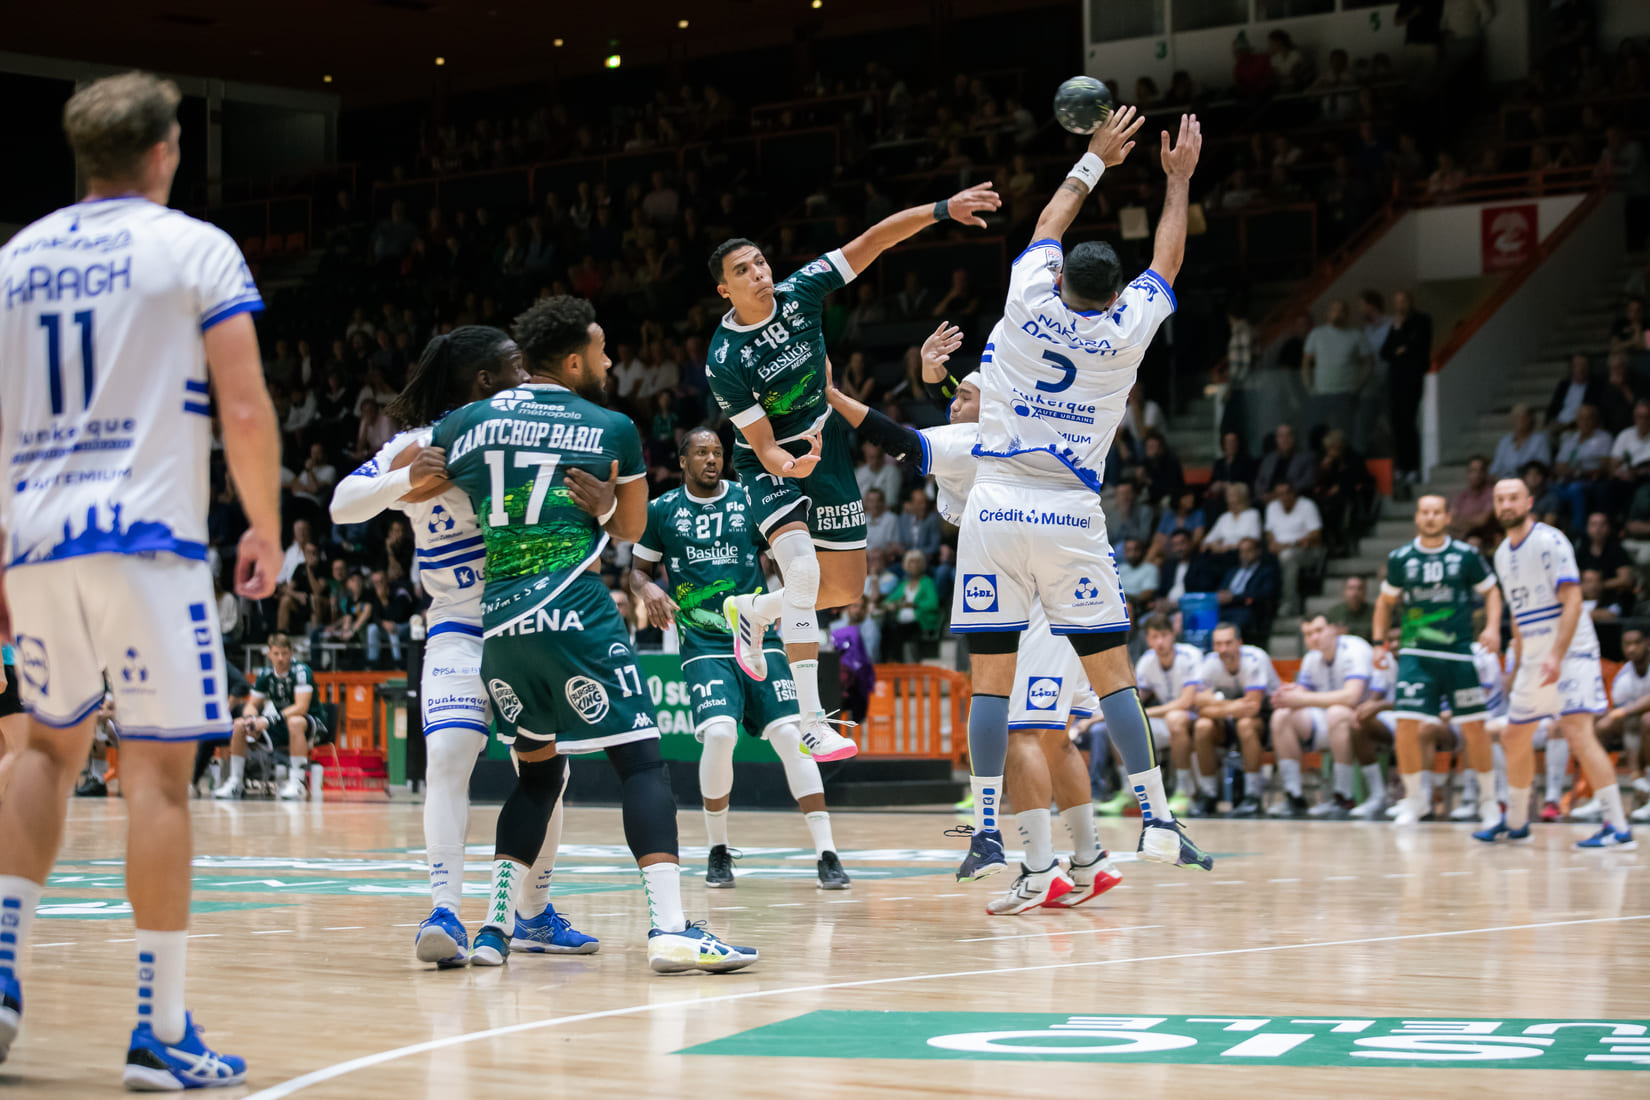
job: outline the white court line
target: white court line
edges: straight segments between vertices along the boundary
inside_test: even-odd
[[[1040,932],[1000,936],[959,939],[953,942],[963,943],[1043,937],[1096,934],[1160,928],[1162,925],[1148,925],[1144,926],[1127,926],[1119,928],[1110,928],[1064,931]]]
[[[741,906],[728,906],[726,907],[713,907],[713,911],[744,911],[749,907]]]
[[[1359,876],[1328,876],[1323,880],[1328,882],[1347,881],[1355,881]]]
[[[324,928],[321,930],[328,931],[351,930],[359,930],[364,928],[366,926],[336,926],[332,927]]]
[[[289,934],[295,932],[295,930],[289,929],[279,929],[275,930],[254,931],[250,934],[258,935],[281,934]]]
[[[875,900],[889,901],[906,900],[912,900],[914,896],[898,896],[894,897],[877,899],[872,899]]]
[[[1298,883],[1302,880],[1298,878],[1274,878],[1269,880],[1270,883],[1275,884]]]
[[[804,903],[777,903],[775,904],[771,904],[767,907],[773,908],[792,907],[803,907]]]
[[[1229,885],[1242,885],[1246,884],[1246,880],[1217,880],[1210,884],[1213,885],[1220,886]]]
[[[191,934],[187,936],[188,939],[199,938],[221,938],[223,934]]]
[[[1463,870],[1459,870],[1455,871],[1446,871],[1440,873],[1442,877],[1463,876],[1472,874],[1474,872]]]
[[[114,938],[106,940],[107,943],[131,943],[136,942],[136,937],[130,938]]]
[[[70,946],[75,945],[77,941],[63,941],[57,942],[30,945],[36,949],[41,948],[61,946]]]
[[[968,894],[959,892],[957,893],[936,894],[933,896],[939,898],[960,897],[968,896],[966,895]]]
[[[1570,926],[1650,920],[1650,914],[1645,914],[1375,937],[1336,941],[1319,941],[1161,955],[911,975],[760,990],[707,997],[686,996],[676,1001],[647,1003],[626,1007],[519,1023],[422,1042],[338,1063],[254,1093],[244,1100],[279,1100],[309,1087],[364,1069],[420,1054],[482,1040],[564,1025],[675,1008],[698,1008],[717,1003],[929,980],[940,980],[1104,966],[1327,948]]]

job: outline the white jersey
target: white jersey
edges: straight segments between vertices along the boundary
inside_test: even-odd
[[[1310,649],[1301,662],[1295,682],[1307,690],[1315,692],[1331,692],[1340,690],[1352,681],[1363,681],[1366,695],[1373,675],[1373,650],[1369,643],[1356,636],[1343,634],[1338,638],[1333,661],[1326,661],[1324,654],[1318,649]]]
[[[1201,686],[1204,655],[1197,647],[1184,643],[1175,643],[1171,667],[1164,669],[1155,651],[1149,649],[1140,656],[1135,669],[1136,680],[1142,692],[1150,692],[1160,704],[1169,704],[1179,699],[1185,686]]]
[[[1508,602],[1524,648],[1523,663],[1533,665],[1551,649],[1561,613],[1559,588],[1566,584],[1579,584],[1579,573],[1572,545],[1560,531],[1537,521],[1523,541],[1515,546],[1511,538],[1504,539],[1494,553],[1495,572]],[[1599,643],[1591,620],[1585,613],[1579,617],[1566,656],[1598,658]]]
[[[942,519],[954,526],[961,527],[968,496],[974,482],[979,463],[972,453],[979,439],[979,425],[974,423],[954,423],[922,430],[918,433],[922,446],[919,474],[935,476],[936,485],[936,508]]]
[[[1228,671],[1218,652],[1211,652],[1203,656],[1201,677],[1204,690],[1227,693],[1234,698],[1252,690],[1261,690],[1269,694],[1282,684],[1269,656],[1263,649],[1250,645],[1242,645],[1240,655],[1239,667],[1235,674]]]
[[[456,486],[427,501],[412,504],[399,500],[410,488],[409,466],[391,471],[393,459],[409,446],[430,444],[432,426],[398,433],[377,454],[337,484],[331,506],[332,519],[338,523],[365,522],[388,508],[406,514],[415,540],[415,563],[419,582],[432,601],[426,616],[430,638],[453,629],[480,635],[485,549],[479,524],[468,496]]]
[[[1643,674],[1639,673],[1632,663],[1628,662],[1622,665],[1612,684],[1610,700],[1612,706],[1618,708],[1627,706],[1643,698],[1650,693],[1650,668]]]
[[[14,567],[93,554],[171,554],[206,561],[211,413],[203,333],[239,313],[263,308],[258,291],[236,243],[221,229],[138,196],[84,201],[57,211],[22,230],[0,249],[0,409],[4,409],[4,485],[0,492],[0,521],[9,537],[5,560]]]
[[[1046,239],[1033,242],[1013,263],[1003,317],[994,328],[981,358],[982,398],[978,455],[983,457],[981,476],[1016,481],[1032,480],[1100,491],[1104,464],[1143,357],[1156,332],[1176,307],[1173,291],[1159,275],[1149,269],[1128,285],[1106,311],[1074,312],[1061,299],[1055,282],[1064,263],[1060,242]]]
[[[1370,681],[1370,697],[1383,700],[1392,698],[1396,683],[1397,667],[1396,657],[1383,647],[1376,649],[1372,647],[1372,675]]]

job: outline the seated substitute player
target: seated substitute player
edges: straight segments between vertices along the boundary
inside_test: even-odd
[[[1165,615],[1153,614],[1142,623],[1149,652],[1142,654],[1135,667],[1135,675],[1141,690],[1152,702],[1145,709],[1156,743],[1168,742],[1175,775],[1175,792],[1169,802],[1176,815],[1190,813],[1190,800],[1196,788],[1192,725],[1197,715],[1195,703],[1198,688],[1202,686],[1201,673],[1204,655],[1197,647],[1176,641],[1173,625]]]
[[[1354,709],[1353,734],[1354,755],[1364,776],[1367,798],[1352,809],[1350,817],[1361,820],[1379,820],[1388,806],[1384,769],[1379,760],[1379,748],[1392,742],[1395,725],[1392,712],[1397,670],[1397,652],[1400,646],[1401,630],[1390,627],[1384,644],[1373,649],[1370,691]]]
[[[1101,473],[1144,353],[1175,305],[1171,286],[1184,258],[1189,183],[1202,143],[1196,116],[1182,116],[1176,144],[1164,132],[1160,159],[1168,181],[1150,268],[1125,286],[1117,254],[1106,243],[1082,242],[1067,257],[1060,241],[1106,166],[1123,163],[1139,122],[1126,107],[1104,123],[1038,218],[1031,246],[1014,261],[1002,318],[985,346],[978,471],[960,533],[952,630],[969,635],[974,694],[969,719],[969,747],[975,808],[974,837],[958,874],[972,880],[1005,865],[996,819],[1019,634],[1027,628],[1031,603],[1041,602],[1054,634],[1065,636],[1078,653],[1143,814],[1138,850],[1144,859],[1208,870],[1213,861],[1189,840],[1168,806],[1149,725],[1139,698],[1126,648],[1130,623],[1107,538],[1100,500]]]
[[[230,777],[212,793],[215,798],[241,798],[249,744],[258,743],[266,733],[277,752],[284,748],[289,758],[288,779],[276,794],[282,800],[301,800],[308,795],[308,747],[326,742],[331,734],[311,708],[314,696],[314,678],[308,665],[294,660],[291,640],[286,634],[272,634],[267,643],[268,665],[256,673],[251,693],[234,725],[234,733],[230,741]]]
[[[1307,651],[1293,683],[1280,686],[1272,695],[1271,733],[1284,797],[1273,809],[1271,816],[1346,819],[1354,807],[1354,751],[1353,738],[1354,710],[1367,696],[1373,671],[1373,650],[1367,641],[1344,632],[1319,613],[1303,621],[1302,631]],[[1301,753],[1331,751],[1333,758],[1332,794],[1309,809],[1302,792]]]
[[[461,326],[430,341],[387,413],[406,428],[336,486],[329,510],[335,523],[365,523],[389,508],[405,515],[413,535],[421,585],[430,597],[419,695],[426,760],[423,823],[433,909],[414,936],[416,958],[446,970],[469,962],[469,938],[461,918],[470,777],[489,734],[492,710],[481,678],[483,539],[469,496],[446,480],[443,451],[429,446],[434,424],[454,408],[518,386],[527,380],[519,349],[505,331],[490,326]],[[558,797],[546,821],[544,843],[520,890],[510,948],[529,953],[585,954],[599,950],[599,941],[576,930],[550,905],[549,894],[564,816],[564,801]]]
[[[858,751],[853,742],[834,730],[821,705],[818,683],[819,610],[849,605],[862,595],[866,574],[866,520],[853,464],[857,448],[841,418],[833,416],[825,400],[826,349],[823,324],[823,298],[860,274],[885,251],[939,221],[985,228],[982,214],[997,210],[1002,202],[987,181],[929,206],[908,208],[881,221],[852,241],[812,262],[777,285],[764,253],[752,242],[738,237],[719,244],[708,260],[717,293],[731,303],[707,349],[706,376],[713,395],[738,430],[732,466],[754,502],[754,520],[781,572],[785,587],[764,597],[747,593],[727,604],[737,660],[754,680],[766,676],[763,640],[768,625],[777,621],[797,687],[804,748],[819,761],[844,759]]]
[[[767,678],[754,682],[741,673],[734,659],[731,629],[721,607],[729,593],[756,590],[762,583],[750,495],[743,484],[721,480],[724,453],[716,432],[700,426],[686,434],[679,451],[684,484],[649,503],[645,530],[634,548],[631,586],[645,602],[650,622],[662,627],[674,621],[681,637],[682,675],[690,690],[697,738],[702,745],[699,776],[709,847],[706,887],[731,888],[735,885],[728,833],[729,804],[734,776],[733,758],[741,723],[749,735],[769,741],[783,766],[790,791],[802,811],[816,849],[819,889],[846,890],[851,883],[837,856],[818,763],[801,751],[796,689],[776,635],[768,633]],[[669,593],[654,580],[661,564],[667,577]]]
[[[1597,723],[1600,736],[1619,735],[1627,745],[1633,758],[1641,760],[1644,749],[1642,735],[1645,714],[1650,711],[1650,642],[1642,630],[1630,629],[1623,632],[1621,643],[1625,660],[1613,681],[1610,696],[1612,707]],[[1650,823],[1650,801],[1629,816],[1633,823]],[[1634,784],[1645,793],[1641,785],[1650,786],[1642,777]]]
[[[1229,812],[1233,818],[1254,818],[1262,815],[1265,783],[1261,769],[1270,695],[1282,685],[1270,656],[1258,646],[1243,644],[1237,625],[1221,621],[1212,632],[1213,651],[1204,657],[1200,674],[1202,686],[1195,698],[1198,716],[1193,726],[1199,785],[1198,816],[1217,816],[1220,796],[1220,762],[1223,749],[1235,739],[1240,748],[1245,776],[1243,797]]]
[[[529,369],[530,383],[458,409],[438,424],[431,443],[443,450],[450,479],[469,495],[486,543],[482,671],[502,738],[512,744],[518,782],[500,812],[490,915],[475,939],[474,961],[488,966],[504,961],[519,869],[533,866],[543,842],[545,821],[564,784],[565,755],[604,751],[620,778],[625,837],[640,869],[652,923],[648,941],[648,963],[657,972],[735,970],[757,961],[755,949],[727,945],[682,914],[676,811],[660,749],[655,715],[622,619],[598,571],[609,538],[636,541],[646,527],[647,487],[639,433],[631,420],[599,406],[611,364],[593,306],[581,298],[554,296],[539,300],[517,318],[512,333]]]

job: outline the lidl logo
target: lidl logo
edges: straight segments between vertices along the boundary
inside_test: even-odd
[[[998,604],[995,574],[973,574],[964,576],[963,581],[964,602],[967,609],[974,612],[990,613],[996,611]]]
[[[1038,677],[1031,680],[1027,686],[1026,706],[1028,710],[1054,710],[1058,703],[1062,689],[1063,677]]]

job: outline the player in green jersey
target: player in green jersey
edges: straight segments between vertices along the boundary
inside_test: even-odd
[[[484,964],[506,956],[517,881],[537,857],[551,809],[563,786],[567,754],[604,751],[621,779],[625,837],[640,867],[650,911],[649,964],[657,971],[740,969],[758,958],[754,949],[730,946],[686,920],[681,907],[675,805],[659,748],[655,716],[618,611],[597,570],[609,537],[630,542],[641,536],[646,521],[647,487],[638,431],[628,419],[600,406],[610,364],[593,306],[580,298],[557,296],[539,300],[516,320],[512,333],[528,367],[529,383],[455,410],[437,426],[432,443],[445,451],[448,475],[473,503],[486,547],[481,674],[491,696],[501,738],[511,743],[519,778],[500,815],[491,909],[471,957]]]
[[[932,205],[897,212],[777,284],[761,248],[742,238],[721,243],[710,256],[709,269],[718,291],[732,305],[709,344],[705,371],[712,393],[739,431],[732,466],[754,501],[756,526],[766,540],[786,582],[782,591],[763,597],[741,596],[727,606],[739,666],[758,681],[766,675],[761,640],[768,625],[777,621],[798,690],[804,744],[818,760],[840,759],[853,754],[852,743],[833,730],[820,702],[817,667],[819,610],[848,605],[861,595],[866,575],[864,508],[853,470],[852,432],[826,403],[823,299],[865,270],[880,254],[940,220],[984,228],[983,214],[999,209],[1002,200],[986,181]]]
[[[731,629],[721,609],[728,594],[757,591],[765,580],[759,563],[752,501],[744,485],[721,480],[724,450],[716,433],[700,426],[683,438],[680,460],[685,482],[650,503],[646,528],[633,550],[632,586],[647,606],[650,621],[662,627],[674,621],[679,632],[683,676],[691,692],[696,736],[702,745],[698,776],[710,847],[706,886],[729,889],[735,885],[728,839],[728,810],[734,775],[733,757],[740,723],[749,735],[770,741],[784,768],[788,785],[805,818],[816,849],[820,889],[846,889],[850,884],[837,856],[817,762],[802,752],[795,684],[773,630],[762,639],[768,662],[766,679],[754,682],[742,675],[734,659]],[[665,571],[668,590],[656,582],[661,564]]]
[[[319,745],[329,732],[312,709],[315,683],[309,665],[293,660],[293,648],[287,634],[271,634],[266,647],[270,664],[256,674],[254,684],[230,739],[230,777],[213,792],[215,798],[238,798],[241,794],[249,745],[268,733],[275,751],[285,750],[289,758],[288,780],[276,794],[283,800],[303,799],[308,793],[308,757],[310,745]]]
[[[1443,496],[1426,494],[1417,500],[1415,518],[1418,538],[1388,554],[1387,572],[1373,612],[1373,637],[1384,637],[1393,607],[1402,598],[1401,641],[1395,698],[1395,749],[1406,795],[1395,822],[1413,826],[1428,810],[1420,776],[1426,766],[1420,744],[1420,725],[1449,713],[1460,722],[1470,768],[1478,773],[1481,816],[1486,827],[1500,821],[1500,810],[1494,794],[1493,751],[1484,723],[1487,700],[1473,661],[1473,612],[1482,600],[1495,607],[1500,597],[1495,575],[1477,548],[1448,536],[1450,512]]]

